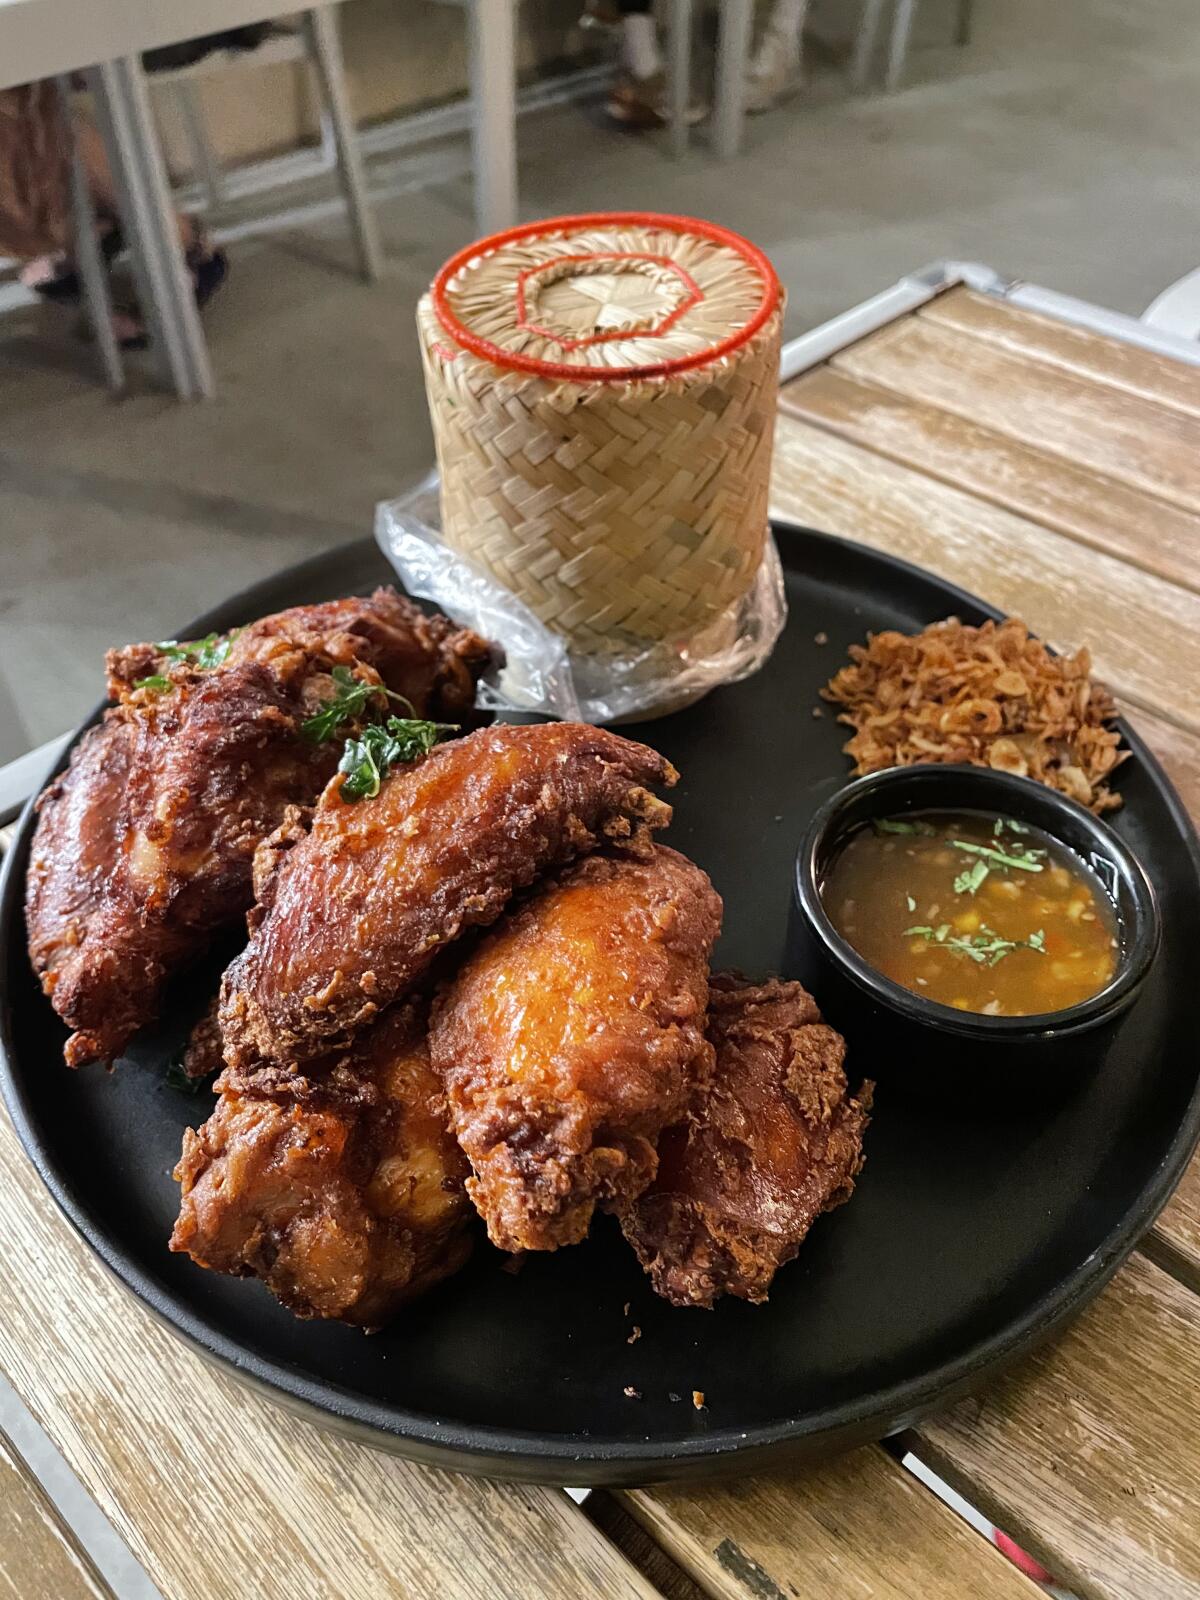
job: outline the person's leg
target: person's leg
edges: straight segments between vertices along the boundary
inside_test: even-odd
[[[767,110],[802,83],[803,30],[810,0],[774,0],[771,12],[753,59],[748,76],[746,102],[748,111]]]
[[[597,22],[617,26],[620,31],[622,71],[609,96],[607,107],[608,115],[623,127],[636,130],[658,129],[666,125],[669,115],[666,76],[651,0],[589,0],[592,16]],[[686,121],[693,124],[704,116],[703,106],[689,104],[686,110]]]
[[[616,0],[622,23],[622,50],[623,64],[636,79],[645,80],[661,74],[663,65],[653,13],[651,0]]]
[[[223,252],[215,249],[199,219],[182,213],[176,213],[175,222],[187,265],[193,279],[197,301],[203,306],[227,275],[228,263]],[[104,143],[96,127],[84,117],[76,116],[75,137],[89,182],[103,237],[107,218],[115,231],[119,214],[117,196]]]

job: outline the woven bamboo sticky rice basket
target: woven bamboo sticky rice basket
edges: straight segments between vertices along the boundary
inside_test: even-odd
[[[654,214],[622,213],[560,218],[512,229],[474,244],[448,261],[418,308],[418,325],[441,478],[443,539],[525,602],[544,623],[565,637],[574,658],[646,652],[650,673],[729,613],[755,580],[764,551],[783,297],[776,275],[763,254],[740,236],[705,222]]]

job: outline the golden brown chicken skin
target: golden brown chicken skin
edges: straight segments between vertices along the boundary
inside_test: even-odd
[[[477,681],[493,656],[493,646],[439,614],[428,615],[406,597],[382,587],[369,596],[323,602],[268,615],[230,633],[223,665],[229,668],[252,662],[269,667],[277,678],[309,677],[316,662],[327,672],[339,665],[361,673],[363,668],[375,668],[388,689],[408,700],[415,715],[451,722],[470,722]],[[144,643],[107,653],[108,697],[121,704],[138,698],[137,682],[159,673],[188,676],[188,666],[163,653],[158,645]],[[328,683],[316,680],[310,687],[311,710],[327,697]]]
[[[296,816],[263,850],[270,869],[258,874],[261,900],[251,919],[254,931],[247,949],[227,970],[222,988],[221,1021],[227,1061],[242,1068],[257,1062],[303,1062],[336,1047],[419,980],[443,948],[468,928],[492,923],[513,894],[546,871],[613,840],[643,849],[650,830],[667,824],[671,809],[646,787],[675,782],[674,769],[655,751],[585,724],[555,723],[529,726],[500,725],[438,747],[421,763],[395,770],[372,799],[343,800],[339,778],[328,786],[307,827]]]
[[[470,1252],[472,1211],[462,1185],[468,1167],[448,1129],[442,1084],[430,1067],[421,1008],[403,1006],[378,1021],[348,1057],[323,1063],[294,1082],[241,1083],[232,1072],[219,1079],[220,1099],[210,1119],[197,1131],[187,1130],[176,1174],[183,1198],[170,1246],[213,1271],[260,1278],[284,1305],[301,1317],[338,1319],[372,1329],[387,1323],[404,1304],[460,1268]]]
[[[776,1270],[794,1256],[817,1216],[850,1198],[862,1160],[862,1142],[873,1085],[865,1083],[856,1098],[849,1097],[841,1035],[822,1023],[814,1000],[799,984],[772,980],[757,986],[723,973],[711,979],[707,1032],[717,1058],[711,1078],[697,1082],[687,1118],[666,1130],[659,1142],[657,1179],[622,1215],[623,1228],[658,1293],[675,1305],[710,1307],[721,1293],[763,1302]]]
[[[149,644],[109,654],[110,689],[119,702],[81,743],[68,768],[42,795],[27,880],[26,904],[31,960],[56,1011],[74,1031],[65,1049],[69,1065],[114,1058],[137,1029],[156,1015],[165,981],[173,971],[202,952],[212,931],[236,921],[251,906],[253,852],[296,804],[311,804],[335,769],[343,738],[316,743],[302,735],[302,724],[338,693],[331,672],[345,666],[360,681],[394,688],[435,719],[461,714],[487,656],[483,641],[423,614],[397,594],[382,590],[373,596],[261,619],[233,638],[227,657],[212,667],[170,658]]]
[[[435,1065],[445,1079],[454,1130],[474,1169],[467,1187],[494,1244],[505,1250],[547,1250],[582,1241],[597,1205],[617,1209],[633,1199],[655,1175],[655,1143],[663,1126],[682,1115],[692,1076],[706,1072],[711,1054],[704,1037],[708,958],[721,923],[722,904],[704,872],[673,850],[657,845],[645,859],[593,856],[544,884],[489,934],[452,980],[437,1007],[429,1041]]]

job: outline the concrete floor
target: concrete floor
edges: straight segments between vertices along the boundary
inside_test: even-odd
[[[51,311],[12,314],[0,329],[0,762],[67,727],[98,697],[102,650],[112,642],[167,635],[230,591],[306,554],[370,530],[372,507],[428,467],[431,449],[412,325],[414,301],[442,259],[472,235],[469,179],[453,175],[381,207],[391,264],[385,281],[368,290],[345,273],[350,254],[340,226],[237,245],[230,284],[207,317],[220,394],[210,405],[182,407],[141,383],[119,403],[94,386],[84,353]],[[744,154],[727,167],[710,161],[699,134],[689,159],[673,163],[660,142],[608,132],[592,107],[562,107],[521,124],[523,213],[642,206],[715,217],[767,247],[790,290],[789,332],[799,332],[936,257],[965,257],[1136,314],[1161,287],[1197,263],[1196,151],[1200,143],[1200,8],[1186,0],[978,0],[974,42],[964,50],[918,41],[902,93],[850,99],[835,71],[818,67],[806,94],[750,124]],[[922,8],[922,34],[935,41],[947,20],[932,2]]]

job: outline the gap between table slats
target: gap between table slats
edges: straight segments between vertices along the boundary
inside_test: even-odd
[[[1011,353],[1003,348],[926,319],[912,316],[899,320],[842,351],[831,361],[834,368],[964,418],[1076,465],[1081,465],[1194,512],[1200,507],[1200,420],[1121,389],[1102,387],[1090,379]]]
[[[625,1508],[615,1493],[598,1488],[589,1495],[583,1506],[584,1513],[597,1529],[624,1554],[667,1600],[704,1600],[712,1591],[700,1587],[651,1535]]]
[[[936,479],[1182,586],[1200,591],[1200,517],[1090,469],[1035,449],[962,416],[907,397],[826,365],[790,383],[780,399],[783,412]]]
[[[1104,389],[1117,389],[1200,420],[1200,369],[1130,343],[1020,307],[998,298],[959,287],[936,297],[918,312],[919,317],[1001,346],[1015,354],[1065,370]]]
[[[1063,649],[1090,645],[1098,674],[1127,699],[1184,728],[1200,732],[1200,596],[994,505],[784,413],[777,427],[771,503],[774,511],[817,528],[904,557],[1022,617],[1036,632]]]
[[[6,1286],[5,1314],[0,1320],[0,1366],[167,1600],[289,1600],[318,1593],[325,1600],[473,1600],[484,1594],[513,1600],[660,1600],[657,1592],[565,1495],[552,1489],[487,1482],[416,1466],[308,1423],[212,1367],[156,1322],[102,1267],[58,1213],[25,1156],[6,1115],[0,1112],[0,1275]]]
[[[0,1600],[113,1600],[113,1595],[5,1434],[0,1431]]]
[[[1152,1263],[1135,1254],[1101,1295],[1056,1339],[973,1396],[915,1428],[911,1448],[930,1466],[1085,1600],[1194,1600],[1200,1591],[1200,1476],[1196,1469],[1200,1428],[1200,1299]]]
[[[812,1469],[711,1484],[682,1484],[617,1492],[617,1498],[709,1594],[721,1600],[783,1600],[827,1596],[842,1600],[955,1600],[986,1595],[989,1600],[1035,1600],[1041,1591],[884,1450],[872,1445]]]

